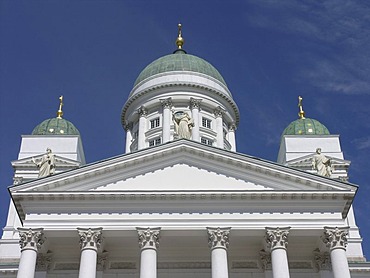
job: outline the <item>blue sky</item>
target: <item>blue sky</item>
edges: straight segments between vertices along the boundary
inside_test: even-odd
[[[340,134],[345,158],[352,161],[350,169],[350,181],[360,186],[354,204],[358,224],[363,237],[365,254],[370,258],[370,223],[368,216],[370,209],[369,161],[370,157],[370,2],[333,0],[323,1],[275,1],[271,0],[241,1],[41,1],[14,1],[0,0],[0,227],[5,224],[9,198],[7,187],[12,184],[12,168],[9,162],[17,158],[22,134],[30,134],[35,126],[45,119],[54,117],[58,107],[58,96],[64,94],[64,117],[74,123],[81,133],[87,162],[92,162],[124,153],[124,134],[120,121],[120,113],[136,78],[142,69],[152,61],[175,50],[178,21],[183,23],[184,48],[188,53],[199,56],[210,62],[221,72],[240,109],[241,121],[237,131],[237,151],[276,162],[282,130],[298,116],[297,97],[302,94],[306,116],[319,120],[334,134]]]

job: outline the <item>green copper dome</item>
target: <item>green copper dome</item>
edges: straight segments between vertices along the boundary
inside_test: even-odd
[[[69,121],[62,118],[55,118],[47,119],[35,127],[32,133],[32,135],[80,135],[80,134],[76,127]]]
[[[287,128],[286,127],[282,135],[328,135],[330,134],[328,129],[322,124],[318,121],[313,119],[308,118],[304,118],[302,119],[298,119],[290,123]]]
[[[136,80],[134,86],[147,78],[155,75],[161,73],[175,71],[190,71],[205,74],[212,77],[216,79],[225,85],[226,83],[221,75],[216,68],[206,61],[196,56],[191,55],[182,50],[176,50],[173,54],[167,55],[160,58],[154,61],[145,68],[140,74]]]

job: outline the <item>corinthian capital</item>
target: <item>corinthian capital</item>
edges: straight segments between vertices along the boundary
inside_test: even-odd
[[[266,232],[265,238],[267,245],[267,247],[272,250],[271,251],[275,249],[280,248],[286,249],[288,244],[288,236],[290,228],[291,227],[277,228],[273,228],[267,227],[265,228]]]
[[[141,106],[137,111],[140,117],[145,116],[147,116],[148,112],[146,108],[143,106]]]
[[[229,130],[231,131],[235,131],[236,129],[237,128],[235,123],[233,121],[230,125],[229,123]]]
[[[324,227],[324,234],[322,238],[323,241],[326,246],[331,250],[339,248],[346,249],[347,243],[347,239],[349,227],[340,227],[342,228],[334,227]]]
[[[196,108],[199,109],[201,101],[203,100],[200,99],[190,98],[190,109]]]
[[[320,271],[321,270],[330,270],[332,269],[331,266],[330,254],[327,252],[322,252],[318,249],[317,249],[313,251],[314,259],[314,264],[316,269]]]
[[[37,255],[36,268],[37,271],[47,271],[50,267],[50,266],[52,259],[52,254],[53,253],[49,252],[45,254],[40,253]]]
[[[214,115],[217,117],[222,117],[226,111],[222,107],[218,106],[214,111]]]
[[[260,259],[261,265],[263,270],[270,270],[272,269],[271,254],[271,253],[264,251],[266,250],[261,250],[259,254],[260,255]]]
[[[81,251],[87,249],[91,249],[97,251],[100,247],[102,243],[102,228],[78,228],[77,227],[80,238],[80,245]]]
[[[45,240],[45,238],[43,234],[43,228],[31,229],[30,227],[29,229],[25,228],[18,228],[19,236],[20,237],[19,242],[21,250],[21,251],[28,250],[33,250],[37,252],[41,247]]]
[[[208,244],[211,249],[218,248],[222,248],[227,249],[229,246],[229,239],[230,227],[224,228],[212,228],[208,227],[207,229],[208,235]]]
[[[170,97],[166,99],[160,99],[160,102],[163,108],[165,108],[170,109],[172,106],[172,98]]]
[[[138,233],[139,245],[142,250],[145,249],[155,249],[159,248],[159,238],[160,228],[136,228]]]

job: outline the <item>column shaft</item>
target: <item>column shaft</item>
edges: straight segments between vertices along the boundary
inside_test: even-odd
[[[130,146],[131,148],[132,138],[132,133],[130,129],[127,129],[126,132],[126,140],[125,153],[130,153],[131,151]]]
[[[335,248],[337,249],[332,249],[330,253],[332,268],[334,278],[349,278],[351,277],[350,273],[345,249],[339,248]]]
[[[140,278],[156,278],[157,276],[157,251],[154,249],[145,249],[141,251],[141,255],[140,274]]]
[[[217,143],[217,147],[222,148],[224,148],[224,142],[223,129],[223,125],[222,116],[218,116],[216,119],[216,129],[217,135],[216,139]]]
[[[138,233],[139,243],[141,250],[140,273],[140,278],[157,278],[157,248],[159,248],[159,238],[160,228],[136,228]]]
[[[79,274],[79,278],[95,278],[96,276],[96,272],[97,254],[96,250],[88,249],[84,249],[81,253],[80,263]]]
[[[271,258],[272,268],[273,278],[289,278],[289,270],[288,266],[287,253],[285,249],[280,248],[276,248],[271,251]]]
[[[27,250],[23,250],[21,254],[19,266],[17,276],[17,278],[33,278],[35,274],[36,261],[37,257],[37,252],[38,251],[29,249]]]
[[[192,118],[194,122],[194,126],[192,130],[192,140],[199,142],[200,141],[199,124],[199,108],[194,106],[192,109]]]
[[[145,134],[147,127],[147,122],[146,115],[147,117],[147,112],[146,108],[142,107],[141,106],[138,110],[139,118],[138,138],[138,150],[142,149],[146,147],[145,142]]]
[[[228,138],[228,140],[231,146],[231,151],[236,151],[236,146],[235,133],[235,129],[229,129]]]
[[[228,276],[228,268],[227,257],[227,253],[226,249],[222,248],[216,248],[211,251],[212,268],[212,278],[227,278]]]
[[[164,106],[163,107],[163,116],[162,127],[162,131],[163,143],[169,142],[170,140],[170,125],[171,121],[170,120],[171,116],[170,107],[166,105]]]
[[[235,123],[231,123],[229,126],[228,136],[228,140],[231,146],[231,151],[236,151],[236,146],[235,133],[236,127]]]
[[[192,140],[199,142],[200,142],[200,133],[199,129],[200,127],[199,110],[200,104],[202,100],[201,99],[197,99],[191,98],[190,101],[190,106],[192,114],[192,117],[194,124],[192,131]]]

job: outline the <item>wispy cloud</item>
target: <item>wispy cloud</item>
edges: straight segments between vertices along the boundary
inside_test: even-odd
[[[319,3],[310,1],[284,1],[262,0],[254,4],[255,10],[246,16],[249,23],[258,28],[270,29],[283,34],[296,37],[300,48],[290,54],[293,58],[300,61],[300,69],[296,73],[295,79],[305,84],[309,84],[315,88],[329,92],[347,94],[370,94],[370,82],[369,78],[370,72],[370,28],[370,4],[365,1],[344,1],[336,0],[324,1]]]
[[[368,137],[357,138],[351,141],[351,143],[355,145],[356,149],[360,150],[369,149],[370,149],[370,136],[366,136]]]

